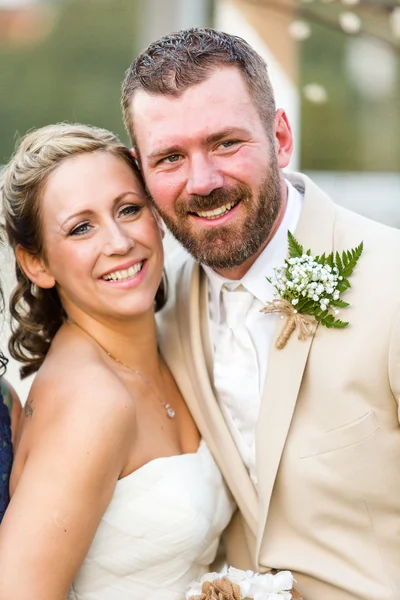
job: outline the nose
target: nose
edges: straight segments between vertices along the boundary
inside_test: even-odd
[[[129,252],[134,247],[135,243],[131,236],[125,231],[123,225],[117,222],[112,222],[107,228],[105,232],[105,237],[103,251],[106,256],[119,255],[123,255]]]
[[[211,158],[199,154],[199,155],[192,157],[190,164],[186,186],[186,190],[189,195],[194,195],[207,196],[214,190],[223,186],[223,176],[219,171]]]

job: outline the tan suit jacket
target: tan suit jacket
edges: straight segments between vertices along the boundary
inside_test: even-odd
[[[253,486],[216,401],[212,381],[212,355],[208,327],[207,289],[202,269],[189,257],[171,278],[171,300],[159,318],[161,350],[187,402],[201,432],[215,456],[239,508],[240,515],[233,524],[228,549],[229,562],[239,567],[250,566],[261,572],[271,568],[292,570],[305,600],[394,600],[400,598],[400,439],[399,416],[400,376],[400,232],[360,217],[336,205],[304,175],[292,174],[287,178],[305,193],[303,210],[295,233],[298,240],[314,254],[353,248],[363,240],[364,252],[351,278],[351,288],[342,296],[351,306],[342,310],[341,319],[350,321],[350,327],[340,330],[318,327],[314,336],[300,342],[294,333],[283,350],[271,349],[256,434],[258,491]],[[278,321],[276,336],[283,325]]]

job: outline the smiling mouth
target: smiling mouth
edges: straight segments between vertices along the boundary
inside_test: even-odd
[[[215,209],[203,211],[199,211],[192,213],[202,218],[211,219],[216,219],[224,215],[234,208],[239,202],[239,200],[227,203],[220,207]]]
[[[100,278],[106,281],[120,281],[132,279],[141,271],[144,263],[144,260],[132,266],[127,269],[123,270],[119,270],[106,274]]]

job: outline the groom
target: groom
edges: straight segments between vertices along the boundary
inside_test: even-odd
[[[240,509],[240,518],[233,523],[227,550],[231,564],[263,571],[271,568],[292,570],[306,600],[394,600],[400,596],[400,439],[399,416],[400,377],[400,233],[356,215],[336,205],[305,175],[284,173],[292,152],[292,134],[285,111],[277,108],[264,61],[244,40],[211,29],[181,31],[154,43],[133,62],[123,85],[123,113],[147,187],[166,225],[192,256],[170,265],[171,300],[160,319],[161,349],[207,442],[213,452]],[[287,230],[313,255],[354,249],[363,240],[364,250],[342,299],[351,305],[340,310],[340,318],[351,323],[346,329],[329,329],[321,325],[302,341],[295,330],[282,350],[274,346],[284,323],[278,316],[259,312],[274,295],[268,279],[287,257]]]

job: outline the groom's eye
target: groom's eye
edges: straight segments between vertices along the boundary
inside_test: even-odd
[[[221,143],[220,146],[224,148],[230,148],[235,145],[235,144],[239,142],[236,140],[226,140]]]
[[[174,154],[164,158],[162,161],[163,162],[170,163],[174,163],[178,161],[180,157],[180,155],[178,154]]]

